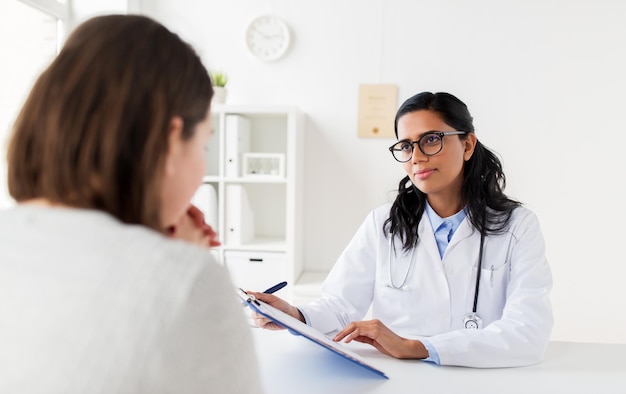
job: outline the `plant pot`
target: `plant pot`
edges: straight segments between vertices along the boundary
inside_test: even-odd
[[[219,87],[215,86],[213,87],[214,91],[214,95],[212,101],[213,103],[217,104],[221,104],[225,103],[227,91],[224,87]]]

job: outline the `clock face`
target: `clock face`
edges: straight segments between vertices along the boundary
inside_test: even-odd
[[[249,25],[246,34],[246,44],[251,53],[258,58],[265,61],[269,61],[278,59],[284,55],[289,47],[290,39],[290,33],[288,28],[284,21],[276,16],[268,15],[263,15],[253,20]]]

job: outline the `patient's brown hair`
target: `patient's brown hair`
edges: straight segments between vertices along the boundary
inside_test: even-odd
[[[168,145],[169,126],[173,116],[180,116],[184,123],[183,138],[191,139],[196,124],[206,117],[213,91],[208,74],[194,50],[177,36],[150,18],[133,15],[110,15],[90,19],[73,32],[57,57],[37,80],[16,121],[8,151],[8,181],[10,194],[19,202],[40,197],[72,207],[99,209],[108,212],[126,223],[142,224],[160,230],[160,187]]]

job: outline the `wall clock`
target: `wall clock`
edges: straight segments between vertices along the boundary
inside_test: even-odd
[[[290,41],[290,32],[286,23],[279,17],[272,15],[263,15],[256,18],[249,23],[246,33],[246,44],[249,51],[257,58],[264,61],[271,61],[276,60],[284,56],[289,47]]]

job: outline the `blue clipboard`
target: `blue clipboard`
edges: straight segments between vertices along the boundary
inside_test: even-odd
[[[300,335],[321,346],[362,367],[386,379],[389,379],[385,373],[364,361],[360,356],[328,338],[322,333],[281,311],[262,301],[256,299],[239,288],[239,295],[248,306],[253,310],[287,329],[294,334]]]

